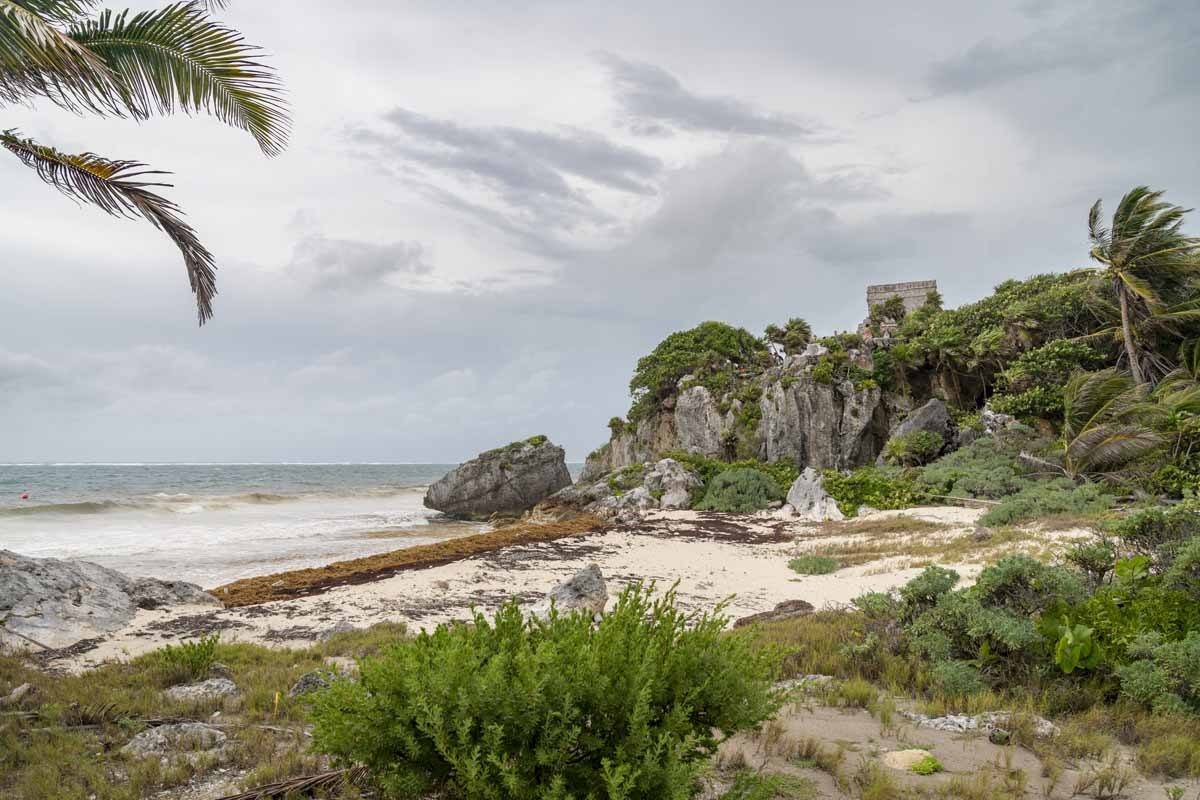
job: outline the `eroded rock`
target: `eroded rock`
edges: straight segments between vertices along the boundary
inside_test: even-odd
[[[222,746],[226,740],[226,734],[217,728],[199,722],[184,722],[157,726],[140,732],[127,744],[122,748],[123,752],[133,756],[159,755],[171,752],[190,752],[214,750]]]
[[[540,501],[572,483],[566,466],[564,450],[542,437],[534,438],[485,452],[461,465],[430,486],[424,498],[425,506],[459,518],[485,519],[496,513],[519,513],[531,509]]]
[[[227,678],[212,678],[201,682],[171,687],[164,691],[164,695],[173,700],[183,702],[206,702],[236,696],[239,692],[237,685]]]
[[[796,516],[815,522],[843,520],[844,516],[838,507],[836,500],[824,490],[822,474],[811,467],[806,467],[790,488],[787,495],[787,504],[792,507]]]
[[[553,588],[550,593],[533,607],[532,614],[543,618],[549,615],[551,604],[562,614],[582,609],[594,615],[603,614],[608,598],[607,587],[600,568],[595,564],[590,564],[566,581]]]

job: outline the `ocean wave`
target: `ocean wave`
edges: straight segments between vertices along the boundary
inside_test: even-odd
[[[0,508],[0,516],[23,516],[43,513],[74,514],[79,515],[101,513],[115,510],[125,507],[121,502],[109,500],[103,501],[83,501],[79,502],[42,504]]]

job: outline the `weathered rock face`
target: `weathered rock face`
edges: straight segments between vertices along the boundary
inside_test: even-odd
[[[593,480],[583,480],[565,488],[548,498],[540,508],[565,508],[592,514],[623,523],[637,522],[645,512],[654,509],[675,509],[691,507],[692,491],[702,486],[702,481],[677,461],[668,458],[652,463],[630,465],[598,476]]]
[[[29,558],[7,550],[0,550],[0,644],[19,650],[67,647],[81,640],[105,635],[122,627],[132,619],[138,609],[185,604],[219,606],[221,602],[193,584],[144,578],[134,579],[113,570],[85,561]]]
[[[790,357],[784,366],[771,369],[758,379],[760,418],[752,434],[754,455],[765,461],[789,460],[799,465],[819,468],[848,469],[873,462],[887,440],[893,414],[892,403],[876,387],[856,389],[852,383],[825,384],[815,380],[809,370],[816,358],[804,355]],[[620,432],[587,459],[580,481],[591,481],[625,466],[652,461],[665,451],[680,450],[712,457],[727,457],[726,443],[739,424],[736,401],[722,414],[721,403],[703,386],[688,386],[672,401],[631,429]]]
[[[456,468],[431,486],[425,496],[423,505],[455,517],[481,519],[496,513],[519,513],[529,509],[548,496],[571,484],[571,478],[566,466],[564,450],[541,437],[535,438],[486,452]]]
[[[787,502],[792,508],[795,515],[807,520],[816,521],[842,520],[844,517],[835,500],[825,491],[821,473],[811,467],[806,467],[801,474],[792,484],[787,495]]]
[[[164,691],[164,695],[173,700],[184,702],[208,702],[238,695],[239,691],[233,681],[226,678],[213,678],[196,683],[170,687]]]
[[[941,399],[933,398],[913,411],[898,424],[892,433],[893,437],[919,431],[924,431],[933,433],[941,438],[944,444],[948,444],[954,440],[954,430],[946,404]]]
[[[226,743],[226,734],[219,729],[202,723],[192,722],[168,724],[150,728],[139,733],[123,748],[123,752],[138,757],[183,751],[188,752],[207,751],[217,749]]]

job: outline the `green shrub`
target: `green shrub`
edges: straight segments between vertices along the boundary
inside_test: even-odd
[[[1005,498],[980,518],[980,524],[991,526],[1010,525],[1055,515],[1068,514],[1097,514],[1110,508],[1114,502],[1111,494],[1098,484],[1087,484],[1077,485],[1065,478],[1034,482],[1015,494]]]
[[[941,596],[951,591],[959,579],[958,572],[938,566],[929,566],[899,590],[903,617],[910,620],[936,604]]]
[[[609,487],[614,495],[619,496],[625,492],[642,485],[644,480],[645,468],[643,464],[638,463],[625,466],[610,476],[607,481]]]
[[[1033,483],[1015,456],[1027,439],[1023,436],[989,436],[982,438],[939,459],[920,470],[917,483],[933,494],[946,496],[997,499],[1014,494]]]
[[[1087,576],[1093,588],[1100,586],[1115,567],[1117,559],[1117,552],[1114,543],[1106,538],[1097,541],[1078,544],[1065,554],[1065,559]]]
[[[964,661],[948,660],[935,664],[931,671],[934,684],[942,693],[948,696],[958,698],[965,697],[982,692],[986,687],[978,669]]]
[[[1160,572],[1169,569],[1181,547],[1188,541],[1200,536],[1200,504],[1190,501],[1168,508],[1156,507],[1139,510],[1109,525],[1107,529],[1111,534],[1119,538],[1125,547],[1133,552],[1150,557],[1155,571]]]
[[[911,766],[911,771],[917,775],[928,776],[943,771],[944,767],[938,759],[931,754],[929,754]]]
[[[788,564],[789,568],[800,574],[807,575],[821,575],[833,573],[841,568],[841,564],[837,559],[827,556],[812,554],[806,554],[790,560]]]
[[[184,641],[177,645],[166,645],[155,653],[165,681],[170,684],[201,680],[206,678],[216,660],[216,654],[219,641],[219,632],[193,641]]]
[[[783,500],[784,495],[775,480],[769,475],[756,469],[748,468],[734,468],[720,473],[711,481],[701,501],[694,507],[699,510],[733,513],[749,513],[766,508],[771,502]]]
[[[904,466],[920,466],[933,460],[945,446],[942,437],[930,431],[916,430],[890,438],[884,448],[884,458],[889,464]]]
[[[799,470],[793,462],[785,460],[766,462],[750,459],[726,462],[699,454],[682,451],[666,451],[659,455],[664,458],[672,458],[697,475],[706,489],[717,475],[732,469],[753,469],[771,476],[774,480],[781,494],[785,496],[792,484],[799,475]]]
[[[729,789],[721,796],[720,800],[814,800],[818,797],[815,785],[807,778],[782,774],[764,774],[748,770],[744,770],[738,773]]]
[[[773,669],[770,654],[756,651],[745,636],[725,634],[721,607],[713,615],[688,616],[676,608],[673,591],[655,600],[650,590],[635,585],[622,592],[613,610],[594,626],[590,614],[552,615],[547,620],[526,619],[515,599],[501,608],[491,620],[477,613],[472,624],[446,624],[362,661],[360,681],[339,681],[315,697],[313,746],[344,764],[359,763],[369,767],[390,797],[424,797],[430,793],[472,800],[563,800],[567,798],[684,800],[692,795],[697,774],[723,737],[758,725],[777,711],[782,700],[772,689]]]
[[[646,416],[661,399],[676,394],[678,382],[686,375],[693,375],[698,383],[720,393],[729,384],[731,372],[745,368],[762,370],[771,358],[765,344],[746,330],[715,321],[707,321],[689,330],[673,333],[667,337],[648,355],[639,360],[629,386],[634,402],[628,417],[629,422],[635,423]]]
[[[1147,658],[1137,660],[1116,669],[1122,692],[1127,697],[1160,713],[1200,712],[1200,631],[1190,631],[1185,639],[1155,644],[1148,648]]]
[[[790,318],[782,328],[773,324],[767,326],[763,337],[768,341],[780,347],[786,355],[793,355],[803,352],[807,347],[812,338],[812,328],[803,318]]]
[[[910,473],[900,469],[887,467],[883,468],[868,466],[844,474],[835,470],[826,470],[823,474],[824,488],[837,502],[842,513],[850,517],[857,516],[859,507],[864,505],[883,510],[908,508],[921,503],[926,495],[915,482]]]

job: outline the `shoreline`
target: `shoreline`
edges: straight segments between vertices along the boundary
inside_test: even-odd
[[[611,599],[631,582],[653,582],[661,589],[676,585],[678,605],[687,612],[710,610],[724,600],[730,621],[773,610],[781,602],[803,600],[817,609],[845,607],[860,593],[898,589],[931,561],[923,554],[932,546],[950,546],[954,556],[936,562],[957,570],[965,583],[972,581],[987,560],[1020,547],[1044,548],[1080,535],[1082,531],[1027,531],[1021,540],[998,536],[993,545],[973,543],[978,510],[936,506],[877,513],[858,520],[830,523],[692,511],[656,511],[638,523],[569,530],[570,523],[545,523],[543,536],[500,544],[459,557],[413,558],[411,563],[354,572],[343,562],[332,577],[319,569],[291,574],[314,580],[308,588],[264,585],[273,593],[296,591],[294,596],[221,608],[187,606],[139,611],[128,625],[110,635],[36,657],[44,668],[78,673],[112,660],[125,660],[182,640],[219,632],[223,641],[261,644],[277,647],[304,647],[340,631],[383,623],[404,624],[410,631],[429,630],[442,623],[470,618],[477,611],[488,614],[513,597],[526,606],[542,599],[553,587],[593,562],[601,568]],[[832,549],[847,553],[842,569],[826,575],[800,575],[788,567],[789,560],[808,551]],[[243,587],[234,597],[247,598],[254,587]]]

